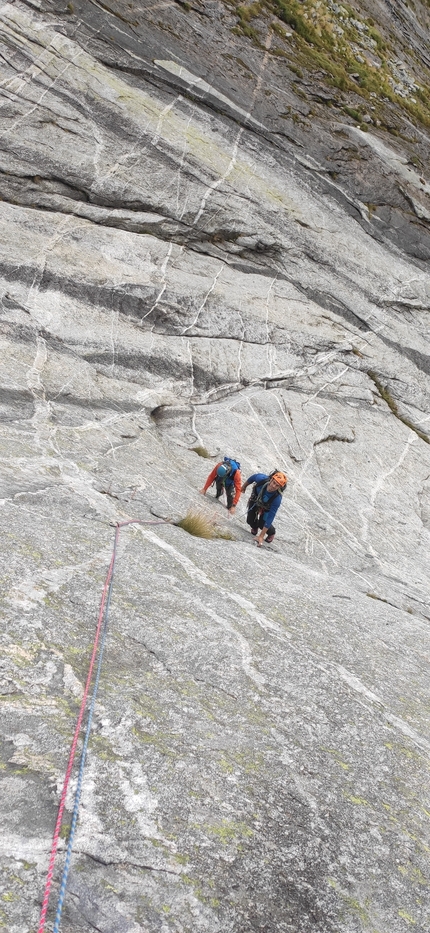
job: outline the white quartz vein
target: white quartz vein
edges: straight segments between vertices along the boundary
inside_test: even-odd
[[[191,324],[184,329],[181,336],[183,336],[190,330],[194,328],[198,321],[199,317],[205,306],[207,302],[209,297],[214,290],[217,283],[219,277],[224,267],[224,264],[221,264],[213,279],[213,280],[208,290],[205,295],[203,300],[198,310],[194,320]]]
[[[369,506],[361,510],[362,528],[362,532],[363,542],[368,544],[369,550],[375,555],[374,549],[368,541],[369,535],[369,520],[375,509],[375,504],[378,494],[384,486],[389,477],[396,473],[408,454],[411,447],[417,440],[417,435],[411,432],[404,447],[395,463],[387,470],[381,472],[370,491],[370,502]]]
[[[249,111],[244,114],[244,126],[240,128],[234,143],[231,158],[229,164],[222,175],[213,181],[207,189],[201,201],[199,209],[193,221],[193,226],[197,224],[207,205],[208,200],[216,189],[224,182],[225,182],[233,170],[237,160],[237,155],[241,139],[245,129],[247,121],[251,119],[256,97],[260,89],[264,73],[269,56],[269,51],[272,35],[271,30],[266,37],[266,52],[262,64],[259,76],[252,96],[251,105]],[[201,79],[196,79],[191,75],[195,83],[200,83]],[[217,96],[222,100],[224,95],[219,95],[217,91]],[[179,67],[180,71],[186,71]],[[206,87],[210,90],[210,85]],[[160,62],[163,65],[168,64]],[[187,72],[187,75],[191,74]],[[236,110],[241,108],[235,108]]]
[[[311,491],[302,483],[301,474],[298,477],[290,467],[289,472],[294,478],[297,485],[302,489],[304,493],[312,502],[321,513],[344,532],[346,537],[345,543],[354,550],[362,551],[364,547],[362,543],[353,533],[350,529],[325,509]],[[272,435],[264,423],[255,410],[251,398],[247,398],[248,404],[254,417],[257,421],[262,429],[268,436],[278,459],[277,467],[281,469],[285,467],[283,455]],[[337,563],[334,557],[330,556],[333,562]]]

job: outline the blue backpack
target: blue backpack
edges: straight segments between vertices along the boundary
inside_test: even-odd
[[[238,460],[228,457],[224,457],[223,461],[229,468],[229,474],[228,476],[229,480],[232,480],[237,470],[240,469],[240,463]]]

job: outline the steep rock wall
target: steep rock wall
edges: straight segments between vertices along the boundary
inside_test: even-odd
[[[1,256],[3,597],[2,757],[4,790],[2,925],[11,933],[37,929],[54,823],[112,544],[112,521],[182,516],[190,506],[203,508],[232,538],[204,542],[173,525],[130,527],[121,531],[107,647],[83,784],[82,800],[61,930],[112,933],[192,931],[382,931],[426,930],[428,739],[429,350],[429,185],[424,171],[429,132],[398,105],[383,103],[402,136],[349,118],[344,103],[319,73],[298,78],[277,50],[280,22],[258,9],[254,37],[244,34],[235,4],[129,4],[14,2],[0,10],[2,49]],[[243,498],[233,519],[198,491],[211,467],[226,452],[240,457],[244,475],[283,467],[290,480],[277,523],[276,551],[256,550],[248,533]],[[397,41],[396,50],[412,68],[412,48],[425,73],[426,9],[361,5]],[[62,839],[48,918],[52,924],[65,844]],[[68,793],[66,823],[74,806]]]

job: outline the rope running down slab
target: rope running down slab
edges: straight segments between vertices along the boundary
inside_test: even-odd
[[[38,933],[44,933],[55,862],[69,783],[73,767],[77,744],[86,707],[97,651],[100,643],[99,656],[80,763],[72,818],[54,925],[52,933],[58,933],[70,865],[74,836],[77,822],[86,755],[102,665],[103,655],[106,639],[115,565],[120,529],[131,524],[151,525],[168,524],[170,520],[148,521],[133,519],[127,521],[116,523],[116,527],[111,558],[102,594],[94,642],[83,696],[72,742],[56,820],[38,929]]]

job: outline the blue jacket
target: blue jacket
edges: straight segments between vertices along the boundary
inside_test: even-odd
[[[276,493],[268,493],[267,489],[263,494],[262,498],[263,508],[265,503],[267,503],[267,509],[263,513],[264,527],[270,527],[282,502],[282,496],[280,492]],[[246,481],[247,484],[256,483],[255,490],[256,496],[258,496],[264,484],[268,482],[269,476],[262,473],[257,473],[250,476]]]

